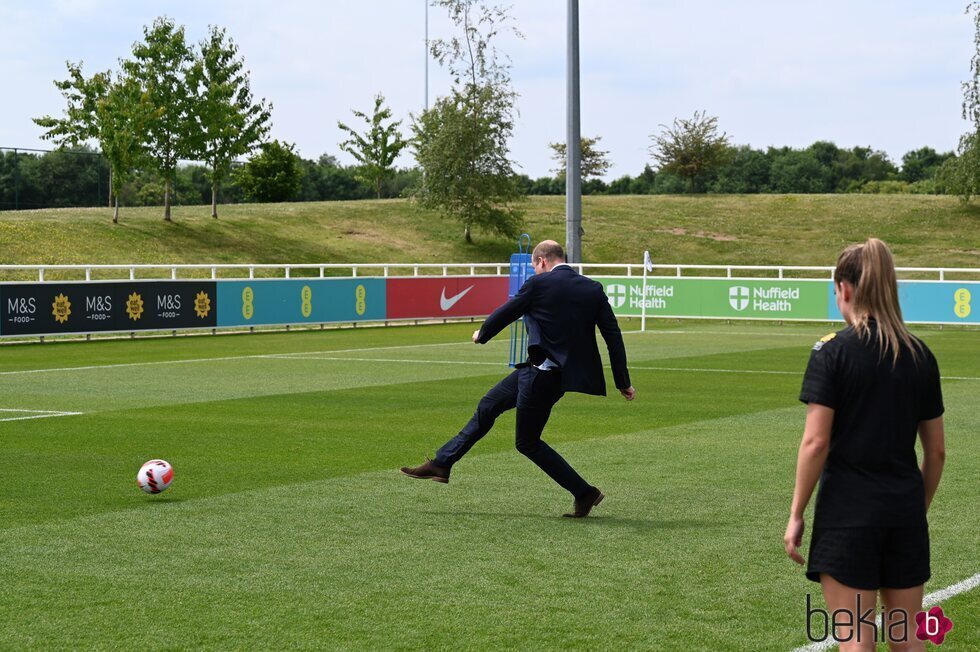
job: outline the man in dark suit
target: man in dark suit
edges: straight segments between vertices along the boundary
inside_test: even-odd
[[[583,517],[605,497],[600,490],[588,484],[541,436],[554,405],[568,391],[596,395],[606,395],[605,381],[595,335],[596,326],[605,340],[617,389],[630,402],[636,393],[630,382],[625,349],[619,327],[601,284],[582,276],[564,262],[564,251],[556,241],[543,241],[531,252],[535,275],[528,279],[516,295],[490,315],[471,339],[482,345],[523,315],[528,336],[528,359],[486,394],[467,425],[437,452],[435,458],[417,467],[402,467],[401,472],[411,477],[448,483],[451,467],[489,431],[500,413],[516,407],[516,448],[574,496],[573,510],[564,516]]]

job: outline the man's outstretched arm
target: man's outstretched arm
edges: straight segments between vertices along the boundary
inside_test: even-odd
[[[516,295],[495,310],[485,321],[480,330],[475,333],[473,339],[475,343],[485,344],[501,331],[526,313],[530,306],[531,296],[533,292],[532,282],[535,277],[531,277],[521,288]]]
[[[614,379],[616,387],[627,400],[632,400],[635,395],[635,390],[631,384],[627,364],[626,352],[618,322],[603,292],[603,299],[597,319],[597,325],[604,340],[608,351]]]

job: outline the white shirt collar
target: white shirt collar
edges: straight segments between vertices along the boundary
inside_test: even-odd
[[[571,265],[567,263],[559,263],[552,268],[552,270],[556,269],[559,267],[567,267],[571,268]]]

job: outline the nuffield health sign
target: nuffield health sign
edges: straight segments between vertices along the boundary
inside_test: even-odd
[[[643,278],[597,278],[603,285],[615,313],[624,316],[639,316],[645,307],[647,316],[789,319],[814,320],[827,319],[826,281],[812,280],[704,279],[700,278],[647,278],[645,287]]]
[[[610,304],[617,315],[658,317],[842,321],[836,306],[832,282],[828,280],[739,279],[639,277],[592,277],[603,284]],[[973,308],[974,297],[980,297],[980,283],[940,281],[899,281],[899,296],[905,320],[915,323],[980,324],[980,312]]]

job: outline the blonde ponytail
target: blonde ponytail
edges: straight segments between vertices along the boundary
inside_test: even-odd
[[[876,238],[870,238],[862,245],[851,245],[840,255],[834,276],[835,284],[846,280],[854,286],[854,319],[852,325],[860,337],[870,337],[868,320],[873,317],[877,323],[876,336],[882,356],[891,353],[893,364],[899,359],[903,343],[917,360],[920,345],[910,334],[903,320],[898,297],[897,279],[892,254],[884,242]]]

